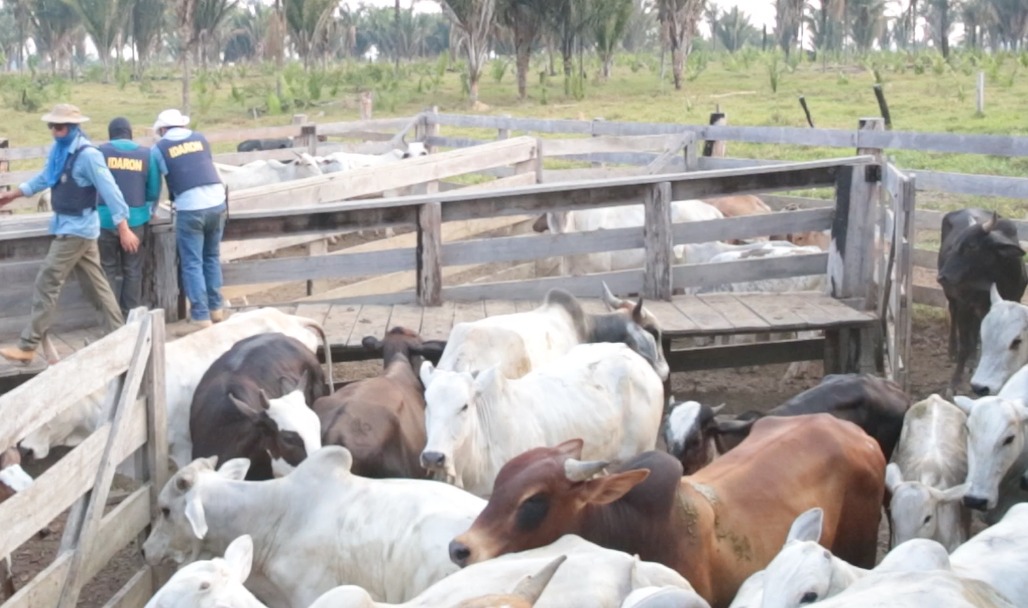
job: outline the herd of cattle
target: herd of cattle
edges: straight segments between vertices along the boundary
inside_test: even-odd
[[[669,399],[669,372],[659,320],[642,305],[601,290],[607,313],[588,313],[570,293],[552,289],[538,309],[455,325],[446,341],[425,340],[402,326],[363,340],[363,347],[382,354],[381,373],[334,388],[330,350],[318,323],[269,308],[245,312],[167,344],[165,361],[169,454],[174,474],[159,495],[159,511],[143,550],[147,562],[182,566],[147,606],[338,608],[394,606],[596,606],[649,608],[846,606],[949,607],[1028,606],[1028,504],[1028,374],[1028,307],[1016,302],[1026,285],[1019,244],[1008,220],[967,209],[945,216],[939,276],[952,312],[951,346],[959,361],[953,387],[981,335],[981,359],[970,384],[978,397],[933,395],[916,403],[894,382],[870,375],[836,374],[769,411],[729,415],[702,403]],[[33,482],[18,465],[19,453],[44,458],[53,445],[75,445],[100,425],[111,384],[38,428],[0,456],[0,500]],[[891,552],[876,566],[882,512],[888,520]],[[974,517],[991,526],[972,536]],[[323,367],[315,355],[321,342],[328,360]]]

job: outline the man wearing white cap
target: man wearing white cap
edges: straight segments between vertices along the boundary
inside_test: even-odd
[[[96,209],[98,195],[108,204],[113,224],[117,229],[121,246],[125,251],[135,253],[140,243],[127,224],[129,209],[100,151],[89,142],[78,125],[89,120],[75,105],[58,103],[52,111],[41,117],[47,123],[55,142],[49,153],[44,171],[16,189],[0,195],[0,207],[20,196],[29,196],[47,188],[51,188],[51,204],[54,214],[50,223],[50,231],[55,237],[37,275],[31,309],[31,322],[22,333],[18,346],[0,348],[0,355],[10,360],[27,362],[32,360],[43,336],[52,324],[52,318],[63,285],[69,275],[74,271],[87,298],[102,312],[109,332],[125,323],[119,306],[102,269],[97,242],[100,232],[100,220]]]
[[[182,284],[190,304],[190,330],[206,327],[223,319],[222,276],[220,265],[220,244],[227,214],[226,193],[213,162],[210,145],[202,135],[187,128],[190,119],[175,108],[160,112],[153,129],[160,138],[152,149],[152,161],[165,177],[175,209],[175,230],[181,268]]]

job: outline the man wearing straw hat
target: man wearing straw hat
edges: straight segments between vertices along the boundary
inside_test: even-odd
[[[175,209],[175,232],[181,270],[181,282],[190,305],[189,325],[178,329],[175,333],[181,335],[197,329],[208,327],[224,318],[220,258],[220,245],[227,215],[226,192],[214,164],[210,146],[204,136],[187,128],[190,119],[175,108],[160,113],[152,128],[159,139],[152,149],[153,162],[165,177]]]
[[[50,231],[55,237],[37,275],[31,309],[31,322],[22,332],[18,346],[0,348],[0,356],[15,361],[30,362],[44,335],[49,328],[65,279],[74,271],[86,296],[103,314],[108,332],[124,324],[124,319],[101,266],[97,242],[100,231],[100,221],[96,210],[98,194],[107,202],[124,251],[135,252],[140,243],[127,224],[128,207],[106,164],[102,153],[89,142],[79,125],[89,120],[75,105],[58,103],[52,111],[41,117],[47,123],[55,142],[49,153],[44,171],[16,189],[0,195],[0,207],[20,196],[29,196],[47,188],[51,188],[51,204],[54,214],[50,222]]]

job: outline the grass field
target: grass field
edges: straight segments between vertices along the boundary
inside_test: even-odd
[[[586,61],[587,78],[578,96],[565,96],[563,78],[543,76],[543,57],[533,63],[527,102],[517,101],[514,70],[506,59],[495,60],[482,75],[479,113],[556,118],[705,124],[718,103],[732,125],[807,126],[796,97],[805,95],[817,127],[854,129],[859,117],[879,115],[871,85],[882,81],[896,131],[1028,134],[1028,53],[991,55],[955,54],[948,63],[935,53],[907,54],[883,53],[842,63],[787,62],[772,55],[749,50],[732,55],[696,55],[683,91],[660,79],[657,58],[647,55],[622,55],[607,83],[593,78],[599,66]],[[293,113],[305,113],[314,123],[358,119],[357,93],[364,89],[375,91],[375,117],[408,116],[433,105],[443,112],[470,112],[458,68],[441,61],[405,64],[397,76],[387,64],[340,64],[309,74],[293,64],[277,74],[272,65],[223,67],[193,79],[192,113],[196,127],[206,131],[288,124]],[[148,127],[161,109],[180,105],[181,83],[172,67],[158,69],[141,83],[123,77],[113,84],[50,78],[45,86],[31,88],[34,111],[15,110],[27,77],[0,76],[5,115],[0,136],[10,138],[12,146],[47,144],[49,136],[38,116],[55,102],[68,100],[93,118],[86,131],[102,140],[110,118],[122,114],[139,127]],[[895,151],[891,156],[901,167],[1016,176],[1028,174],[1028,158]],[[804,160],[852,153],[848,150],[729,143],[729,156]],[[975,85],[979,69],[986,73],[985,114],[976,115]],[[981,203],[970,197],[939,197],[927,206],[939,207]],[[1022,202],[993,200],[990,205],[1023,216]],[[292,103],[269,99],[278,78]],[[461,135],[495,137],[493,132],[462,131]],[[266,112],[254,119],[253,108]]]

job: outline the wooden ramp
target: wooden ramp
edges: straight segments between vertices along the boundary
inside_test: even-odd
[[[858,371],[871,365],[872,353],[867,352],[865,336],[877,326],[878,318],[874,313],[858,311],[824,294],[806,292],[785,294],[727,293],[675,297],[672,301],[647,301],[646,306],[661,321],[669,363],[673,371],[681,371],[805,360],[825,360],[827,372]],[[381,337],[389,328],[399,325],[417,331],[426,340],[447,338],[454,324],[496,315],[530,310],[540,304],[536,300],[483,300],[470,302],[446,302],[442,306],[306,303],[275,306],[286,312],[311,318],[322,324],[331,345],[333,360],[338,362],[374,359],[379,355],[364,350],[360,343],[365,336]],[[50,337],[59,356],[64,356],[101,337],[97,328],[55,334]],[[750,334],[757,336],[755,343],[720,345],[696,348],[682,348],[683,339],[735,335]],[[46,362],[38,355],[36,361],[26,365],[0,361],[0,378],[30,377],[46,368]],[[817,337],[770,341],[771,334],[784,332],[819,332]],[[604,307],[598,299],[580,299],[587,312],[604,312]],[[252,309],[245,307],[236,312]]]

